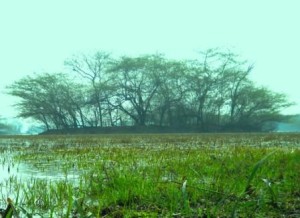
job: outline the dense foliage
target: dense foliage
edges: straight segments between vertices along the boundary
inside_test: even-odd
[[[8,87],[8,94],[22,98],[17,105],[20,117],[31,117],[45,124],[47,129],[58,129],[88,127],[121,126],[137,125],[142,126],[191,126],[196,127],[201,131],[219,131],[224,130],[253,131],[270,130],[274,127],[273,123],[281,119],[280,110],[290,105],[285,95],[274,92],[266,88],[256,85],[248,78],[253,66],[239,60],[237,55],[229,52],[222,52],[213,49],[199,54],[198,60],[170,60],[161,55],[146,55],[135,57],[124,56],[119,58],[113,58],[107,53],[99,52],[92,56],[83,55],[66,61],[65,65],[71,70],[71,74],[62,73],[54,74],[46,73],[29,76],[17,81]]]

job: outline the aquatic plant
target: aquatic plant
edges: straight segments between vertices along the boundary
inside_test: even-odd
[[[9,204],[6,200],[8,196],[14,201],[15,215],[22,217],[46,216],[53,217],[181,217],[247,217],[252,214],[262,217],[295,216],[300,214],[300,187],[298,181],[300,181],[300,134],[155,134],[150,135],[48,136],[28,136],[0,137],[0,152],[1,174],[5,172],[6,177],[0,178],[0,208],[6,209]]]

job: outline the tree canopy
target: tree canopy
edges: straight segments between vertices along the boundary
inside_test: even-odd
[[[272,123],[282,120],[281,110],[291,105],[286,95],[258,86],[248,78],[254,67],[245,61],[240,61],[238,56],[230,52],[223,52],[216,49],[211,49],[200,53],[197,60],[171,60],[162,55],[143,55],[135,57],[127,56],[112,58],[110,54],[103,52],[98,52],[92,56],[81,55],[68,60],[64,63],[71,71],[67,73],[45,73],[24,77],[7,87],[8,94],[19,97],[20,101],[16,104],[20,117],[30,117],[43,123],[47,129],[58,129],[88,127],[123,126],[158,126],[183,127],[192,126],[197,128],[201,131],[255,131],[270,130],[274,127]]]

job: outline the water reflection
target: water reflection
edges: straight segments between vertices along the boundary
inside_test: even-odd
[[[31,164],[23,163],[14,164],[11,162],[4,162],[6,163],[2,163],[2,165],[0,169],[0,184],[5,181],[8,180],[13,177],[18,179],[19,180],[24,181],[34,179],[46,179],[50,181],[61,180],[66,180],[70,181],[78,179],[79,175],[79,174],[78,170],[74,169],[67,172],[64,172],[60,169],[55,168],[48,165],[46,169],[45,165],[44,164],[43,169],[38,169]]]
[[[0,186],[2,187],[6,184],[11,180],[17,180],[21,182],[26,182],[31,181],[35,179],[45,179],[48,181],[66,180],[73,183],[76,183],[76,181],[79,177],[80,173],[74,166],[72,169],[65,170],[61,168],[59,163],[31,163],[17,162],[14,157],[18,152],[11,152],[9,148],[7,150],[0,152],[0,164],[1,162],[0,171]]]

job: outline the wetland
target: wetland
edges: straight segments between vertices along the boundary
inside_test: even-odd
[[[13,217],[252,217],[300,217],[300,134],[275,133],[261,134],[251,133],[231,134],[140,134],[76,135],[14,136],[0,136],[0,207],[5,209],[8,204],[13,204]]]

